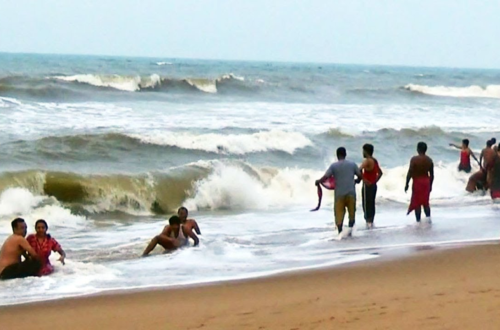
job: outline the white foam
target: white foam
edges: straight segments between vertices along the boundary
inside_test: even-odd
[[[415,92],[419,92],[425,94],[438,96],[457,97],[467,97],[490,98],[500,98],[500,85],[489,85],[484,88],[480,86],[474,85],[466,87],[458,87],[436,86],[431,86],[410,84],[406,86],[405,85],[405,89]]]
[[[174,64],[170,62],[157,62],[156,64],[159,66],[170,65]]]
[[[0,233],[6,233],[10,231],[8,224],[14,217],[21,217],[25,219],[29,227],[33,227],[37,219],[44,219],[52,226],[75,228],[80,228],[88,224],[86,217],[73,215],[69,210],[61,206],[55,199],[44,196],[36,196],[28,190],[24,188],[9,188],[0,194]]]
[[[134,92],[146,88],[153,88],[161,83],[161,79],[159,75],[153,73],[150,77],[131,76],[109,75],[104,75],[82,74],[83,75],[63,76],[56,76],[51,78],[66,81],[83,83],[99,87],[108,87],[124,91]]]
[[[244,154],[256,152],[263,152],[273,150],[283,151],[292,154],[297,150],[312,145],[311,141],[301,133],[275,130],[265,131],[252,134],[242,134],[238,135],[234,134],[225,135],[221,134],[204,134],[196,135],[189,133],[161,132],[145,134],[132,134],[131,137],[136,138],[145,143],[170,146],[191,150],[198,150],[217,153],[222,152],[234,154]]]

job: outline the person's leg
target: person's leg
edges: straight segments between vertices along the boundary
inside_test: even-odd
[[[363,182],[361,194],[362,194],[362,205],[364,216],[365,221],[368,222],[369,216],[368,218],[367,209],[367,204],[366,206],[367,200],[367,195],[366,197],[367,192],[367,188],[365,184]]]
[[[339,235],[342,231],[344,218],[345,216],[345,196],[337,198],[335,198],[334,206],[335,220]]]
[[[349,219],[349,226],[350,228],[354,227],[355,223],[356,200],[355,196],[350,195],[345,197],[346,199],[346,206],[348,211]]]
[[[375,211],[375,201],[377,189],[377,185],[373,185],[366,187],[366,191],[365,195],[366,201],[366,209],[365,217],[367,224],[372,225],[374,221]]]
[[[158,238],[158,244],[162,246],[165,250],[174,250],[178,247],[177,242],[177,240],[172,238],[165,235],[159,235]]]
[[[416,221],[419,222],[421,221],[421,206],[418,206],[414,211],[415,213]]]
[[[424,212],[427,218],[429,218],[431,215],[430,205],[426,205],[428,206],[424,206]]]
[[[0,275],[0,279],[5,280],[19,278],[23,278],[31,276],[37,276],[42,266],[40,261],[35,259],[28,259],[22,262],[10,265],[5,268]]]

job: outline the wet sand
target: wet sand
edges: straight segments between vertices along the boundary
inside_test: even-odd
[[[327,269],[294,273],[252,280],[166,290],[162,289],[130,293],[126,292],[5,307],[0,307],[0,329],[69,329],[73,330],[88,329],[283,329],[291,330],[308,329],[448,329],[500,329],[500,245],[494,244],[450,249],[426,250],[405,258],[384,258]]]

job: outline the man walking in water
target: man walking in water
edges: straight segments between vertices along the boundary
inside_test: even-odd
[[[339,234],[338,239],[342,239],[343,235],[343,223],[345,215],[347,209],[349,216],[349,227],[345,232],[345,236],[349,236],[355,223],[356,198],[355,183],[354,175],[358,177],[358,181],[362,179],[361,172],[355,163],[348,160],[346,160],[346,149],[343,147],[339,147],[336,152],[338,161],[330,165],[323,177],[315,182],[316,186],[333,176],[336,183],[334,195],[334,210],[336,226]]]
[[[420,141],[417,145],[417,149],[418,155],[411,158],[410,164],[406,179],[405,192],[408,190],[410,178],[413,180],[411,201],[408,210],[407,215],[413,211],[415,211],[416,222],[420,222],[421,218],[421,208],[423,206],[426,217],[429,218],[431,214],[429,200],[434,178],[434,168],[432,159],[426,155],[427,147],[426,143]]]
[[[7,238],[0,251],[0,279],[5,280],[7,279],[22,278],[30,276],[37,276],[42,265],[36,253],[25,238],[27,231],[27,226],[24,219],[16,218],[11,223],[13,234]],[[21,262],[21,255],[26,259]]]
[[[373,156],[374,148],[372,144],[365,144],[363,147],[363,152],[364,160],[360,167],[363,179],[362,194],[362,202],[365,220],[368,229],[373,228],[375,213],[375,203],[377,191],[377,184],[383,174],[378,162]]]

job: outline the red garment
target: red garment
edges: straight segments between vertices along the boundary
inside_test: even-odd
[[[460,154],[460,165],[464,167],[470,167],[470,155],[468,151],[462,150]]]
[[[379,174],[379,165],[377,161],[378,160],[373,159],[374,161],[374,166],[372,170],[371,171],[363,170],[362,176],[363,174],[363,179],[367,181],[371,184],[375,184],[378,178]]]
[[[490,190],[491,198],[494,199],[500,199],[500,190]]]
[[[318,186],[317,184],[318,203],[317,207],[316,208],[311,210],[312,211],[318,211],[321,205],[322,197],[323,195],[321,186],[322,186],[329,190],[334,190],[335,188],[335,179],[332,175],[332,177],[330,177],[323,182],[321,182]]]
[[[430,189],[431,191],[430,177],[426,176],[419,177],[413,178],[412,195],[410,204],[408,210],[407,215],[413,211],[418,208],[423,206],[425,207],[429,207]]]
[[[49,257],[52,251],[57,251],[61,249],[60,244],[53,238],[49,236],[46,237],[43,242],[39,242],[35,234],[30,234],[27,238],[27,240],[31,246],[35,251],[41,259],[42,267],[39,273],[39,277],[40,276],[48,275],[52,273],[54,269],[49,260]]]

